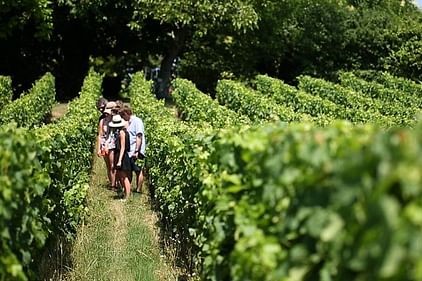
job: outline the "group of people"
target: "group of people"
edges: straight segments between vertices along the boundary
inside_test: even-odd
[[[141,119],[133,114],[129,105],[119,101],[108,101],[104,98],[100,98],[97,103],[97,108],[101,113],[98,125],[98,140],[97,155],[104,158],[107,170],[107,173],[111,189],[118,192],[121,187],[123,190],[123,200],[128,199],[131,193],[131,184],[133,172],[136,174],[136,187],[135,192],[141,193],[144,178],[143,165],[143,161],[145,158],[145,151],[146,145],[145,138],[144,125]]]

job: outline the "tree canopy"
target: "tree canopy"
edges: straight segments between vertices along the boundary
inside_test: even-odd
[[[233,1],[211,0],[196,1],[190,0],[163,1],[137,0],[97,0],[93,1],[77,0],[24,0],[16,1],[9,0],[0,2],[0,74],[12,75],[15,87],[26,87],[45,70],[51,71],[58,77],[57,84],[62,98],[69,98],[77,94],[82,78],[90,66],[94,66],[108,75],[120,79],[131,72],[149,67],[160,67],[160,78],[165,88],[169,85],[173,63],[180,60],[180,75],[193,80],[202,89],[212,91],[217,79],[228,76],[247,77],[259,73],[264,73],[293,82],[298,74],[310,74],[331,79],[338,70],[363,69],[387,70],[393,73],[416,80],[421,79],[420,64],[421,13],[411,0],[384,0],[380,1],[358,0],[237,0]],[[28,69],[23,65],[32,65]]]
[[[53,10],[51,0],[20,0],[10,1],[0,1],[0,38],[9,38],[16,32],[21,30],[26,27],[30,26],[34,31],[34,36],[41,38],[49,37],[53,27],[52,16]]]

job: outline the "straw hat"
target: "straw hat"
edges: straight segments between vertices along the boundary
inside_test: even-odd
[[[116,128],[118,128],[125,127],[127,123],[120,115],[114,115],[112,118],[111,122],[109,122],[109,127]]]

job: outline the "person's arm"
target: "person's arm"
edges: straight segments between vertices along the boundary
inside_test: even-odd
[[[136,123],[136,142],[134,156],[136,159],[139,158],[141,152],[142,144],[142,139],[144,132],[144,126],[142,120],[139,119],[139,122]]]
[[[139,158],[142,142],[142,134],[140,133],[138,133],[136,137],[136,143],[135,150],[134,154],[135,158]]]
[[[98,133],[97,140],[98,146],[97,155],[100,156],[101,156],[101,138],[103,134],[103,123],[104,119],[101,119],[98,126]]]
[[[121,165],[125,151],[125,134],[123,130],[120,130],[119,134],[120,142],[120,151],[118,160],[117,165],[117,167],[121,167]]]

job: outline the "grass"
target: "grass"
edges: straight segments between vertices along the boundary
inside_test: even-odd
[[[58,103],[53,106],[50,118],[50,122],[52,122],[58,119],[64,115],[67,112],[68,108],[68,104],[66,103]]]
[[[125,202],[121,202],[115,198],[115,193],[106,188],[106,172],[103,160],[96,157],[94,161],[90,190],[88,196],[88,206],[90,210],[90,214],[85,223],[79,229],[72,253],[73,266],[65,280],[71,281],[88,280],[117,280],[121,281],[138,280],[146,281],[169,280],[176,280],[176,275],[171,267],[167,265],[160,254],[158,238],[156,230],[154,213],[148,208],[147,195],[138,195]]]

